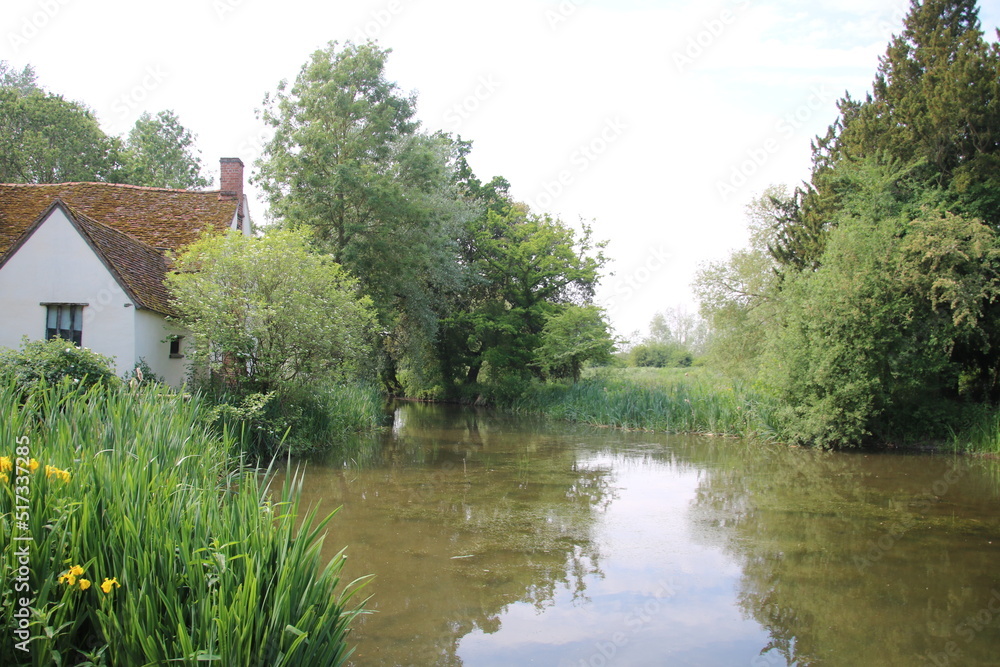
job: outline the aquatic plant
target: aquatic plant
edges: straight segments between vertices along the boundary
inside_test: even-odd
[[[326,563],[319,552],[328,517],[300,516],[297,500],[302,478],[291,474],[280,492],[268,489],[267,476],[240,467],[229,456],[235,447],[230,434],[213,432],[204,400],[156,386],[79,388],[71,383],[36,388],[23,403],[13,381],[0,386],[0,451],[6,479],[0,479],[0,615],[7,630],[0,639],[0,664],[74,664],[117,665],[214,663],[229,665],[341,665],[351,654],[346,640],[350,622],[360,611],[353,598],[359,587],[340,583],[343,554]]]

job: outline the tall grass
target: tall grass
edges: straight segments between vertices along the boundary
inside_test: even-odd
[[[979,406],[972,414],[967,416],[966,425],[952,433],[952,445],[955,450],[996,456],[1000,454],[1000,410],[993,407]]]
[[[653,381],[636,382],[629,379],[603,376],[592,378],[576,384],[533,384],[518,397],[508,401],[505,407],[520,412],[544,414],[553,418],[630,429],[640,429],[679,433],[708,433],[774,439],[778,434],[777,402],[748,385],[711,376]]]
[[[267,397],[257,395],[241,396],[210,387],[204,388],[215,404],[219,420],[238,436],[241,451],[259,458],[269,459],[276,454],[290,453],[294,456],[306,455],[333,449],[351,434],[369,432],[377,429],[387,421],[383,396],[374,386],[359,384],[330,384],[320,385],[287,385]]]
[[[274,503],[261,476],[234,467],[228,455],[235,448],[231,436],[213,434],[201,398],[187,398],[157,387],[76,389],[68,384],[40,389],[23,401],[11,384],[0,386],[0,453],[17,463],[18,446],[39,464],[35,471],[11,469],[0,480],[0,608],[6,630],[0,638],[0,665],[35,665],[341,665],[348,659],[348,624],[360,612],[352,597],[359,588],[340,583],[341,556],[324,565],[319,552],[328,519],[309,514],[298,522],[300,478],[291,477]],[[29,600],[27,653],[17,648],[21,597]],[[19,591],[19,575],[27,572],[27,592]],[[19,510],[17,495],[27,496],[26,510]],[[30,551],[24,563],[19,562],[18,549]]]

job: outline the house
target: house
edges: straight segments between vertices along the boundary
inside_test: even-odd
[[[234,229],[250,234],[250,219],[244,190],[243,163],[239,158],[222,158],[220,190],[196,191],[154,188],[104,183],[0,184],[0,347],[19,348],[23,336],[33,339],[60,337],[115,359],[117,375],[128,373],[141,359],[171,385],[180,386],[188,369],[184,357],[186,332],[165,320],[174,314],[163,282],[169,267],[168,252],[178,252],[206,232]]]

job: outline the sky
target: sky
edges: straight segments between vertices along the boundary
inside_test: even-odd
[[[313,52],[333,42],[374,40],[391,51],[386,74],[404,92],[415,92],[423,130],[444,130],[474,142],[469,164],[484,182],[499,174],[510,180],[514,197],[573,226],[589,222],[611,258],[597,296],[619,335],[644,334],[653,315],[668,308],[698,312],[691,285],[700,265],[724,259],[747,242],[745,207],[770,184],[796,185],[809,177],[810,141],[837,119],[836,101],[846,93],[862,98],[869,89],[889,39],[900,31],[910,0],[726,0],[699,2],[660,0],[508,0],[502,3],[471,0],[381,0],[353,2],[290,0],[6,0],[0,24],[0,58],[19,68],[31,64],[44,88],[91,107],[107,134],[125,135],[141,113],[171,109],[196,136],[201,158],[218,183],[218,158],[241,157],[250,175],[267,133],[256,112],[282,79],[292,81]],[[1000,3],[980,3],[982,25],[991,40],[1000,21]],[[251,216],[267,223],[266,204],[251,185]]]

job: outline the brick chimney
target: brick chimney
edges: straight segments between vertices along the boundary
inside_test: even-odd
[[[235,200],[242,203],[244,191],[244,164],[240,158],[224,158],[220,159],[221,172],[220,185],[220,199],[225,200]]]

